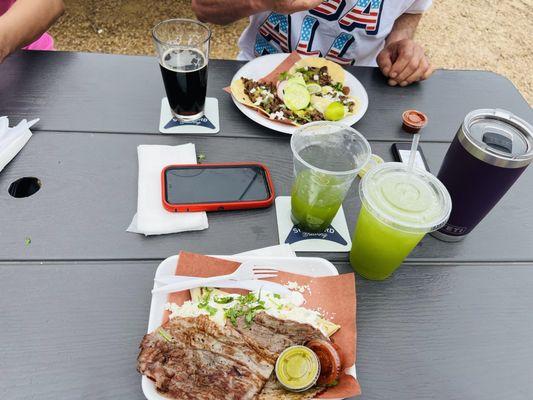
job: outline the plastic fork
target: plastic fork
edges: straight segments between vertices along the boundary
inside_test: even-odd
[[[283,296],[291,295],[291,291],[285,286],[279,283],[266,280],[259,280],[232,281],[234,280],[217,281],[210,283],[204,283],[203,287],[212,287],[222,289],[242,289],[250,291],[257,291],[263,290]],[[159,278],[153,280],[159,284],[165,284],[174,283],[179,281],[183,282],[192,279],[197,279],[189,276],[167,276]]]
[[[230,274],[204,278],[196,278],[172,283],[153,289],[151,293],[168,293],[192,289],[197,287],[201,287],[214,282],[231,280],[234,281],[241,281],[263,279],[276,277],[278,271],[272,268],[256,266],[254,262],[243,262],[234,272]]]

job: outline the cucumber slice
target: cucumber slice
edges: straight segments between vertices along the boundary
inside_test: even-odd
[[[302,75],[300,74],[292,76],[289,80],[288,78],[288,83],[296,83],[301,85],[306,86],[306,83]]]
[[[289,81],[284,89],[284,96],[283,100],[285,104],[290,110],[295,111],[300,110],[305,108],[309,105],[310,99],[310,95],[306,87],[298,83],[291,82]]]
[[[307,84],[307,90],[312,94],[320,93],[322,89],[320,85],[315,83],[311,83]]]

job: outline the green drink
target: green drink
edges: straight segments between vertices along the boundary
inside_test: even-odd
[[[409,172],[403,163],[385,163],[374,168],[365,175],[360,185],[360,194],[362,205],[353,238],[350,260],[352,267],[363,277],[374,280],[382,280],[387,278],[397,269],[426,233],[436,230],[443,226],[448,219],[451,209],[451,199],[446,189],[439,180],[428,172],[417,169]]]
[[[323,122],[307,124],[294,133],[291,139],[291,147],[293,152],[295,179],[291,192],[291,216],[294,223],[304,231],[309,232],[322,232],[330,226],[342,203],[358,171],[367,163],[370,156],[370,147],[367,141],[356,131],[349,127],[337,123]]]
[[[291,193],[291,210],[293,222],[301,227],[304,231],[311,232],[321,232],[328,228],[339,209],[345,196],[344,182],[326,175],[317,175],[308,170],[304,170],[297,175]]]

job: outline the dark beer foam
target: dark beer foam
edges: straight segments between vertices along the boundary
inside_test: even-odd
[[[191,72],[199,70],[206,66],[207,60],[204,54],[200,50],[187,48],[183,49],[177,48],[171,48],[164,53],[160,62],[163,67],[169,70],[177,72]]]

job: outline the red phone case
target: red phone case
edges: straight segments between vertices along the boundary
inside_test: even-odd
[[[215,211],[232,210],[245,209],[264,208],[270,206],[273,202],[275,195],[274,188],[269,170],[265,165],[255,162],[238,162],[234,163],[223,163],[201,164],[191,164],[171,165],[167,166],[162,170],[161,177],[162,202],[165,209],[172,212],[185,212],[208,211]],[[224,202],[211,203],[175,204],[167,203],[166,188],[166,171],[171,168],[190,167],[195,167],[199,168],[208,167],[219,167],[223,166],[255,166],[259,167],[265,172],[265,176],[270,195],[267,199],[256,201]]]

